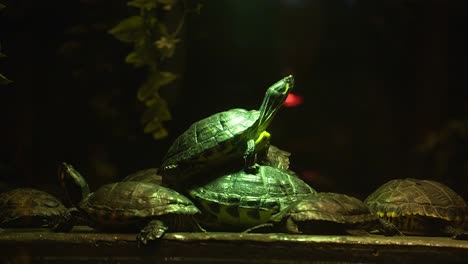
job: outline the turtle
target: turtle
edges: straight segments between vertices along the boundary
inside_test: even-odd
[[[380,231],[386,235],[392,235],[399,234],[399,230],[389,223],[372,214],[365,204],[360,200],[354,197],[339,193],[327,192],[318,192],[309,195],[291,205],[286,209],[279,212],[271,217],[271,222],[275,224],[277,230],[298,234],[302,233],[307,234],[336,235],[344,234],[353,235],[366,235],[374,231]]]
[[[289,171],[265,165],[260,165],[257,172],[249,172],[242,169],[221,175],[206,184],[190,189],[189,194],[203,213],[199,221],[207,230],[216,231],[245,231],[251,228],[268,222],[271,216],[286,208],[289,205],[299,199],[316,191],[294,174]]]
[[[462,238],[464,232],[462,227],[466,217],[467,206],[463,198],[450,188],[442,183],[430,180],[425,180],[410,178],[404,179],[394,179],[382,185],[367,197],[364,202],[374,214],[392,223],[405,235],[448,236],[455,238]]]
[[[259,110],[247,110],[238,108],[216,113],[194,123],[184,132],[175,139],[163,159],[159,172],[163,177],[164,186],[183,189],[193,183],[207,183],[210,179],[207,172],[212,172],[221,167],[225,172],[226,165],[234,163],[230,168],[234,168],[240,165],[249,170],[257,170],[255,154],[265,149],[271,136],[266,130],[274,117],[283,104],[294,84],[294,78],[290,75],[280,80],[268,88]],[[199,175],[205,175],[205,179],[200,179]]]
[[[145,244],[150,240],[155,240],[159,238],[169,229],[176,232],[193,231],[199,227],[192,217],[192,215],[200,213],[199,209],[193,204],[191,200],[175,191],[154,183],[147,182],[127,181],[108,184],[102,186],[92,193],[87,194],[85,188],[83,194],[70,197],[71,202],[78,208],[77,214],[83,214],[89,221],[91,226],[98,230],[122,232],[132,232],[140,230],[136,240],[140,243]],[[62,185],[67,191],[69,195],[73,194],[67,190],[74,185],[81,189],[85,180],[70,164],[62,163],[59,170],[59,177]]]
[[[289,169],[290,161],[290,155],[292,154],[275,146],[269,144],[265,151],[258,153],[258,162],[261,164],[279,168],[282,169],[288,170]]]
[[[122,181],[131,181],[144,182],[148,182],[160,185],[162,185],[162,176],[157,173],[158,172],[158,168],[148,168],[150,169],[146,169],[140,170],[130,174],[121,180]]]
[[[62,202],[50,194],[40,190],[31,188],[18,188],[0,194],[0,227],[5,228],[48,228],[55,229],[63,223],[68,222],[71,217],[69,210],[64,206]]]

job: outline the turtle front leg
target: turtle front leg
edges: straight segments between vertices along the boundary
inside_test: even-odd
[[[246,171],[250,173],[254,173],[258,172],[259,166],[257,163],[257,152],[261,151],[267,147],[269,143],[269,141],[271,134],[266,131],[264,131],[260,133],[260,134],[255,140],[253,139],[248,140],[246,149],[244,153],[245,169]]]
[[[140,232],[137,236],[137,239],[138,243],[147,244],[147,242],[151,240],[155,240],[163,236],[166,231],[167,231],[168,227],[165,223],[159,220],[151,220]]]
[[[79,221],[80,218],[81,220],[84,216],[83,215],[77,208],[73,207],[68,209],[68,215],[63,217],[59,222],[53,229],[54,232],[70,232],[73,228]]]
[[[385,236],[404,236],[404,234],[392,223],[382,218],[378,218],[379,221],[381,226],[381,230]]]
[[[256,173],[258,170],[258,166],[256,163],[255,140],[251,139],[247,141],[247,147],[244,153],[244,156],[243,156],[245,164],[245,170],[250,173]]]

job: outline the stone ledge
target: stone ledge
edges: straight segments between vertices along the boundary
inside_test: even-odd
[[[163,263],[305,263],[466,263],[468,259],[468,241],[459,241],[448,238],[424,237],[388,237],[372,235],[368,236],[325,236],[303,235],[271,234],[215,233],[168,233],[159,241],[139,248],[135,240],[136,234],[110,234],[96,233],[86,227],[77,227],[70,233],[56,233],[45,230],[0,231],[0,263]]]

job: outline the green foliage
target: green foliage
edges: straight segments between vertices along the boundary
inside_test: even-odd
[[[123,43],[129,43],[133,45],[133,50],[125,57],[125,62],[136,67],[146,67],[148,71],[147,79],[142,83],[137,92],[137,97],[146,107],[141,119],[145,133],[152,134],[155,139],[161,139],[167,136],[168,132],[163,123],[171,119],[171,114],[166,100],[160,96],[160,89],[165,86],[175,81],[179,77],[174,73],[162,69],[162,62],[173,57],[176,49],[176,44],[181,41],[177,36],[183,25],[186,15],[193,10],[188,9],[185,1],[181,3],[184,4],[184,13],[180,19],[177,29],[170,33],[164,21],[157,16],[163,12],[168,17],[174,5],[178,4],[178,0],[132,0],[127,3],[128,5],[139,9],[141,15],[125,18],[108,32]]]
[[[10,80],[2,74],[0,72],[0,85],[4,85],[13,82]],[[0,58],[4,58],[7,56],[2,53],[0,53]],[[0,3],[0,10],[4,9],[5,7],[4,5]],[[1,51],[1,46],[0,49]]]

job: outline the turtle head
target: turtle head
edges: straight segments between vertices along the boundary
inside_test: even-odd
[[[90,191],[89,187],[83,176],[70,165],[64,162],[59,166],[58,175],[60,184],[65,191],[70,202],[74,206],[78,206],[79,202],[89,195]]]
[[[275,115],[281,107],[285,101],[289,93],[292,89],[294,85],[294,79],[292,75],[288,75],[290,76],[285,77],[269,87],[266,93],[259,111],[258,126],[257,135],[266,130]]]

